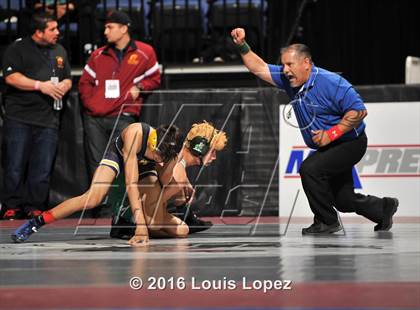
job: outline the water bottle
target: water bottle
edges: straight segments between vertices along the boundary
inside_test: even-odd
[[[56,99],[58,100],[54,100],[53,107],[54,110],[58,111],[62,110],[63,106],[63,104],[62,99]],[[51,81],[55,84],[53,85],[58,85],[59,81],[58,77],[53,76],[52,78],[51,76]]]
[[[57,99],[59,100],[54,100],[53,109],[57,111],[58,111],[62,110],[63,106],[63,104],[62,99]]]

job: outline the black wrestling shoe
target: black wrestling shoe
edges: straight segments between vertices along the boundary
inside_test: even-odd
[[[121,217],[120,217],[116,220],[114,216],[112,219],[110,234],[110,237],[120,239],[127,240],[131,239],[134,235],[135,233],[136,225],[127,221]]]
[[[374,228],[374,231],[389,231],[391,228],[393,224],[393,216],[396,212],[398,208],[399,204],[399,203],[398,199],[389,197],[384,197],[384,202],[383,217],[382,222],[377,224]]]
[[[339,222],[329,225],[327,225],[323,223],[315,223],[308,227],[302,229],[302,235],[326,235],[337,232],[343,229]]]
[[[188,225],[189,229],[189,234],[191,234],[199,232],[204,231],[211,228],[213,225],[213,223],[209,221],[204,221],[198,218],[193,212],[189,212],[188,216],[184,219],[185,223]]]

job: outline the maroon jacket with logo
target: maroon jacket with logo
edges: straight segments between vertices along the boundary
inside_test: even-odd
[[[122,60],[120,64],[113,49],[108,45],[97,49],[93,52],[84,68],[82,75],[79,82],[79,90],[81,98],[87,114],[100,117],[107,116],[116,116],[120,113],[128,113],[139,115],[141,106],[143,102],[143,96],[141,95],[134,101],[129,91],[133,85],[136,85],[144,91],[149,91],[160,87],[160,72],[155,52],[152,46],[139,41],[131,40]],[[120,80],[120,98],[105,98],[105,80]],[[127,105],[122,108],[123,104]]]

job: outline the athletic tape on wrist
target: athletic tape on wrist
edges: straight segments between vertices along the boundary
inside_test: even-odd
[[[343,133],[339,127],[337,126],[339,125],[336,125],[330,128],[330,129],[326,131],[327,134],[330,139],[330,141],[334,141],[340,138],[343,134]]]
[[[249,45],[245,42],[241,45],[237,45],[237,48],[240,53],[240,54],[244,55],[248,53],[251,49]]]

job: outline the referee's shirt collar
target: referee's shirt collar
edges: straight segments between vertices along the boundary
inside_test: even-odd
[[[304,92],[305,91],[309,91],[314,85],[319,72],[319,68],[314,65],[312,65],[312,68],[311,73],[308,80],[300,87],[298,93]]]

